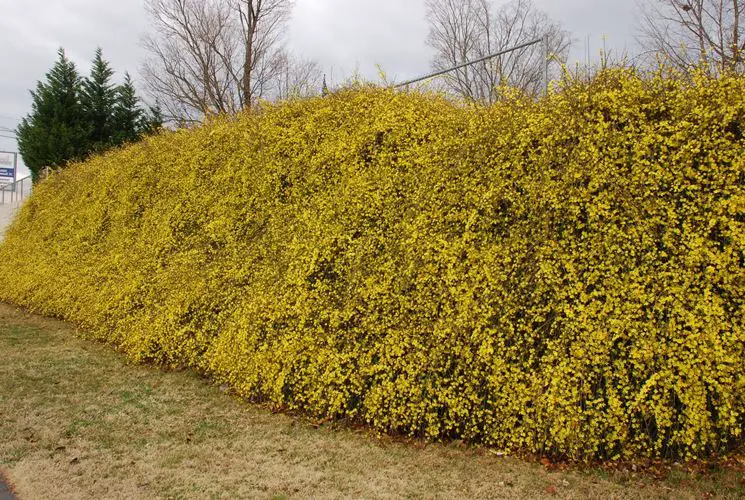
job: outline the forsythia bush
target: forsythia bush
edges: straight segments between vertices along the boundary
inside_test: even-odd
[[[611,70],[586,83],[570,82],[539,103],[513,95],[489,109],[455,104],[437,96],[361,88],[321,98],[270,105],[243,117],[214,120],[197,130],[170,132],[74,166],[39,185],[0,246],[0,299],[75,321],[92,335],[116,345],[134,359],[197,367],[246,397],[321,416],[352,419],[386,431],[437,438],[460,438],[510,450],[520,449],[579,458],[702,456],[726,453],[745,442],[745,77],[642,78],[630,70]]]

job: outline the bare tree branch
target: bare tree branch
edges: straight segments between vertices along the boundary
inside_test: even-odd
[[[283,51],[278,54],[274,65],[278,70],[274,92],[278,99],[287,99],[292,97],[317,95],[321,92],[323,75],[319,66],[315,61],[297,58]]]
[[[671,64],[684,71],[688,71],[700,66],[711,74],[726,72],[742,73],[745,69],[745,47],[742,42],[745,31],[745,20],[742,15],[745,8],[745,0],[656,0],[639,2],[642,14],[639,29],[640,33],[639,40],[647,55],[655,58],[661,56]]]
[[[549,39],[549,51],[552,57],[552,70],[558,72],[560,63],[566,60],[570,44],[570,34],[545,14],[537,10],[531,0],[513,0],[499,8],[495,7],[492,0],[427,0],[427,18],[431,27],[427,42],[437,53],[432,63],[434,71],[442,70],[489,55],[546,35]],[[492,103],[498,98],[499,86],[504,85],[514,86],[532,95],[539,95],[542,90],[544,74],[544,47],[534,46],[525,48],[474,66],[462,68],[445,76],[446,86],[457,94],[471,100]]]
[[[315,86],[317,75],[309,70],[316,65],[308,63],[306,67],[280,49],[293,4],[292,0],[146,0],[146,6],[152,20],[153,32],[142,40],[149,56],[143,67],[143,74],[149,91],[162,105],[168,118],[185,123],[199,121],[206,115],[218,113],[233,113],[249,108],[259,99],[283,96],[287,91],[287,84],[291,79],[293,87],[301,88],[311,83]],[[310,80],[306,83],[299,80],[303,75]]]

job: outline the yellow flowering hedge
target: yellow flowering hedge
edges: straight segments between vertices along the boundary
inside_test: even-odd
[[[605,71],[589,83],[570,82],[540,103],[514,96],[488,109],[462,105],[431,95],[366,88],[346,90],[327,97],[265,106],[250,115],[214,120],[197,130],[170,132],[69,168],[39,185],[8,232],[0,250],[0,299],[76,322],[93,336],[112,343],[136,360],[196,367],[248,398],[321,416],[364,422],[379,430],[438,439],[459,438],[496,447],[579,458],[706,456],[723,454],[743,444],[745,405],[745,77],[641,77],[630,70]]]

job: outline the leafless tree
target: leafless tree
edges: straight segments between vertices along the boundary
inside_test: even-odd
[[[713,74],[728,71],[742,73],[745,69],[745,0],[647,0],[639,3],[641,12],[640,21],[640,35],[639,39],[647,54],[655,56],[660,55],[668,62],[685,71],[700,66]]]
[[[477,59],[544,36],[548,36],[552,72],[560,71],[560,63],[566,60],[571,41],[569,33],[545,14],[537,9],[531,0],[514,0],[497,9],[492,0],[427,0],[427,18],[431,27],[427,42],[436,52],[432,65],[434,70],[443,70],[465,62]],[[474,65],[447,74],[444,81],[450,90],[468,99],[490,103],[497,99],[500,86],[505,85],[516,87],[532,95],[539,95],[543,87],[545,48],[538,44]]]
[[[275,66],[277,70],[277,74],[274,80],[275,84],[273,91],[273,96],[280,100],[300,96],[313,96],[320,93],[323,85],[323,74],[318,64],[314,61],[297,57],[284,51],[280,52],[275,60]]]
[[[149,56],[143,67],[143,76],[150,91],[165,110],[169,118],[184,122],[198,121],[206,115],[218,113],[231,113],[250,108],[258,99],[270,97],[278,85],[277,79],[286,77],[288,57],[282,49],[282,37],[293,6],[292,0],[146,0],[146,6],[152,20],[153,32],[142,40]]]
[[[278,68],[271,62],[278,57],[277,51],[290,16],[293,4],[292,0],[227,0],[238,13],[239,23],[240,40],[243,46],[242,103],[244,108],[250,108],[255,99],[262,97],[271,86],[271,80],[276,76]]]
[[[214,112],[235,112],[234,90],[228,70],[213,48],[227,39],[229,20],[228,12],[224,5],[209,1],[203,2],[192,0],[149,0],[146,5],[156,32],[143,38],[143,44],[150,54],[143,67],[143,74],[147,85],[152,94],[157,97],[168,117],[189,120]],[[235,51],[236,47],[233,43],[230,47],[220,47],[222,53]]]

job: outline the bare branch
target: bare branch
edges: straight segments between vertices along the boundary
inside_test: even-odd
[[[745,28],[745,20],[742,15],[745,5],[745,0],[656,0],[639,2],[642,15],[639,29],[640,35],[639,39],[648,56],[657,57],[661,56],[671,64],[685,72],[697,67],[701,67],[711,74],[726,72],[742,73],[745,69],[745,62],[741,42]]]
[[[293,5],[292,0],[146,0],[146,7],[151,17],[153,32],[142,40],[149,56],[143,67],[143,75],[149,90],[162,105],[171,119],[186,122],[197,120],[214,113],[234,113],[250,107],[258,99],[275,97],[281,84],[277,79],[284,78],[286,84],[290,74],[303,65],[288,56],[280,57],[284,33]]]
[[[321,91],[323,75],[319,66],[315,61],[297,58],[283,51],[277,54],[274,65],[278,70],[276,79],[274,93],[278,99],[287,99],[293,97],[304,97],[318,95]]]
[[[570,36],[559,24],[537,9],[531,0],[513,0],[497,9],[491,0],[427,0],[427,18],[431,27],[427,42],[437,53],[432,63],[434,71],[442,70],[495,53],[545,35],[549,36],[549,50],[552,56],[551,69],[556,72],[560,72],[560,63],[566,60],[570,43]],[[445,76],[446,86],[456,94],[471,100],[492,103],[498,98],[499,87],[504,84],[516,87],[532,95],[541,94],[543,83],[543,67],[544,47],[531,46],[474,66],[459,69]]]

